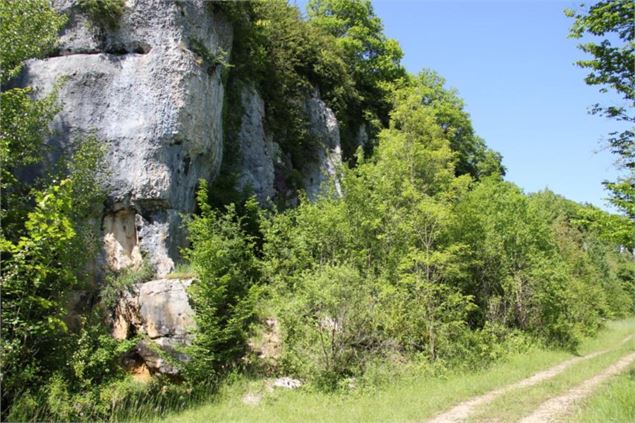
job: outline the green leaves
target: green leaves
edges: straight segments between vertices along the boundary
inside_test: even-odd
[[[371,137],[375,135],[373,131],[387,125],[390,107],[389,98],[389,84],[405,76],[405,71],[400,63],[403,53],[397,41],[387,38],[383,33],[383,26],[380,19],[375,15],[370,1],[366,0],[345,1],[341,0],[311,0],[307,7],[310,25],[335,38],[331,42],[336,45],[346,67],[346,73],[352,76],[355,94],[346,99],[345,109],[335,108],[339,119],[349,131],[356,131],[363,121],[371,131]],[[344,149],[351,157],[357,145],[351,145],[344,136]]]
[[[85,12],[94,23],[103,27],[112,29],[117,27],[120,19],[123,14],[125,7],[125,0],[78,0],[77,4],[81,10]]]
[[[255,284],[259,279],[259,270],[256,264],[253,239],[242,230],[242,218],[237,216],[233,204],[228,206],[226,212],[221,214],[211,209],[208,204],[206,181],[201,181],[197,195],[197,199],[201,215],[193,217],[187,224],[192,246],[183,253],[190,261],[197,275],[197,280],[190,289],[193,306],[196,312],[197,332],[192,351],[193,359],[186,370],[192,381],[207,381],[211,373],[220,372],[233,364],[245,352],[248,326],[252,320],[254,312],[254,302],[258,294]]]
[[[21,1],[1,0],[0,5],[0,20],[2,24],[0,31],[0,83],[4,83],[18,74],[25,60],[35,57],[41,57],[49,52],[56,40],[58,32],[66,22],[66,16],[58,14],[49,4],[47,0],[25,0]]]
[[[610,201],[632,219],[635,219],[635,210],[633,210],[635,185],[635,134],[632,129],[635,119],[632,108],[635,100],[635,44],[633,37],[635,30],[635,4],[630,0],[602,0],[588,7],[582,6],[578,12],[570,10],[564,12],[575,20],[570,31],[570,37],[578,39],[588,38],[592,40],[579,45],[580,49],[592,58],[578,61],[577,65],[590,71],[584,81],[589,85],[600,87],[600,92],[611,91],[619,96],[624,103],[606,105],[594,104],[590,112],[627,123],[628,128],[614,131],[609,134],[608,143],[611,152],[617,156],[618,166],[626,172],[625,176],[614,182],[604,183],[610,194]],[[597,42],[597,36],[603,38]]]

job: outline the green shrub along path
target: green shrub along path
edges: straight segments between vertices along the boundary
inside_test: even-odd
[[[532,347],[528,352],[513,354],[485,369],[465,373],[448,371],[432,374],[428,368],[413,368],[409,374],[400,374],[391,379],[391,375],[386,375],[386,383],[367,388],[360,386],[343,389],[334,393],[325,393],[306,388],[291,391],[279,389],[269,392],[266,388],[266,381],[240,378],[222,388],[220,393],[211,402],[181,413],[170,414],[160,421],[181,422],[346,422],[360,421],[369,422],[400,422],[427,421],[449,410],[457,404],[502,388],[507,393],[491,403],[497,409],[492,409],[483,404],[471,415],[476,421],[515,421],[534,411],[520,408],[518,413],[509,413],[507,409],[511,403],[522,403],[527,397],[531,406],[537,407],[545,400],[565,392],[601,371],[621,358],[635,351],[635,318],[608,323],[598,336],[582,343],[576,354]],[[533,386],[516,387],[524,380],[563,363],[571,363],[551,379],[544,378]],[[618,379],[623,386],[628,386],[628,380]],[[608,400],[593,397],[595,402]],[[505,389],[510,386],[518,389]]]

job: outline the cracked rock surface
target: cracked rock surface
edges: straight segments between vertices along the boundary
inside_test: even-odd
[[[161,350],[177,360],[186,361],[190,358],[178,349],[191,344],[195,327],[194,312],[189,302],[187,291],[188,287],[193,283],[193,279],[159,279],[135,285],[121,296],[115,308],[113,324],[113,336],[118,339],[127,339],[139,334],[146,338],[137,345],[136,351],[151,371],[168,374],[177,374],[176,368],[163,358],[159,352]]]
[[[222,15],[216,14],[201,0],[182,2],[147,0],[128,0],[117,29],[103,29],[89,22],[72,0],[55,0],[56,9],[69,15],[69,23],[62,33],[55,56],[27,62],[18,84],[35,88],[38,96],[46,95],[58,84],[61,109],[52,124],[54,135],[49,142],[56,154],[64,154],[72,144],[91,134],[106,142],[109,171],[107,182],[109,200],[106,215],[111,227],[127,226],[125,231],[105,230],[104,236],[110,235],[106,261],[115,270],[138,260],[137,250],[146,255],[159,276],[172,270],[179,246],[183,245],[179,214],[194,211],[194,192],[199,179],[212,179],[218,171],[222,158],[222,113],[224,90],[221,77],[222,66],[205,62],[193,44],[202,45],[211,55],[230,50],[233,35],[231,26]],[[116,221],[120,218],[136,220],[134,225]]]

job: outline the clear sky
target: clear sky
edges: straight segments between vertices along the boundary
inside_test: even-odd
[[[610,131],[615,130],[614,122],[587,113],[588,107],[595,102],[606,100],[597,88],[587,86],[583,80],[586,72],[573,64],[585,56],[576,46],[579,41],[566,38],[572,21],[562,13],[565,8],[574,8],[579,3],[574,1],[504,0],[492,1],[470,0],[373,0],[375,13],[383,20],[386,35],[399,41],[404,52],[403,63],[408,71],[415,73],[423,68],[434,69],[447,80],[447,86],[456,88],[464,100],[476,131],[490,147],[502,153],[508,179],[530,193],[546,187],[575,201],[588,202],[607,209],[602,181],[615,178],[613,158],[604,148],[602,141]],[[298,0],[301,5],[307,2]]]

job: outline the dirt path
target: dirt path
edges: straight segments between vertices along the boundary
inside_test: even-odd
[[[464,422],[475,409],[491,402],[497,398],[513,390],[523,388],[530,387],[539,383],[557,376],[571,366],[582,361],[588,360],[611,351],[611,349],[607,349],[584,356],[572,358],[544,371],[539,372],[528,378],[522,380],[513,384],[502,387],[460,403],[451,409],[429,420],[428,423],[451,423]],[[630,335],[619,344],[622,345],[632,339],[634,335]],[[539,421],[543,422],[548,420],[522,420],[526,423]]]
[[[591,394],[597,386],[608,379],[621,373],[629,367],[633,363],[635,363],[635,353],[631,353],[623,357],[600,373],[576,386],[560,396],[551,399],[545,402],[530,415],[520,420],[520,423],[536,423],[553,422],[564,416],[571,411],[574,405],[579,401]]]

